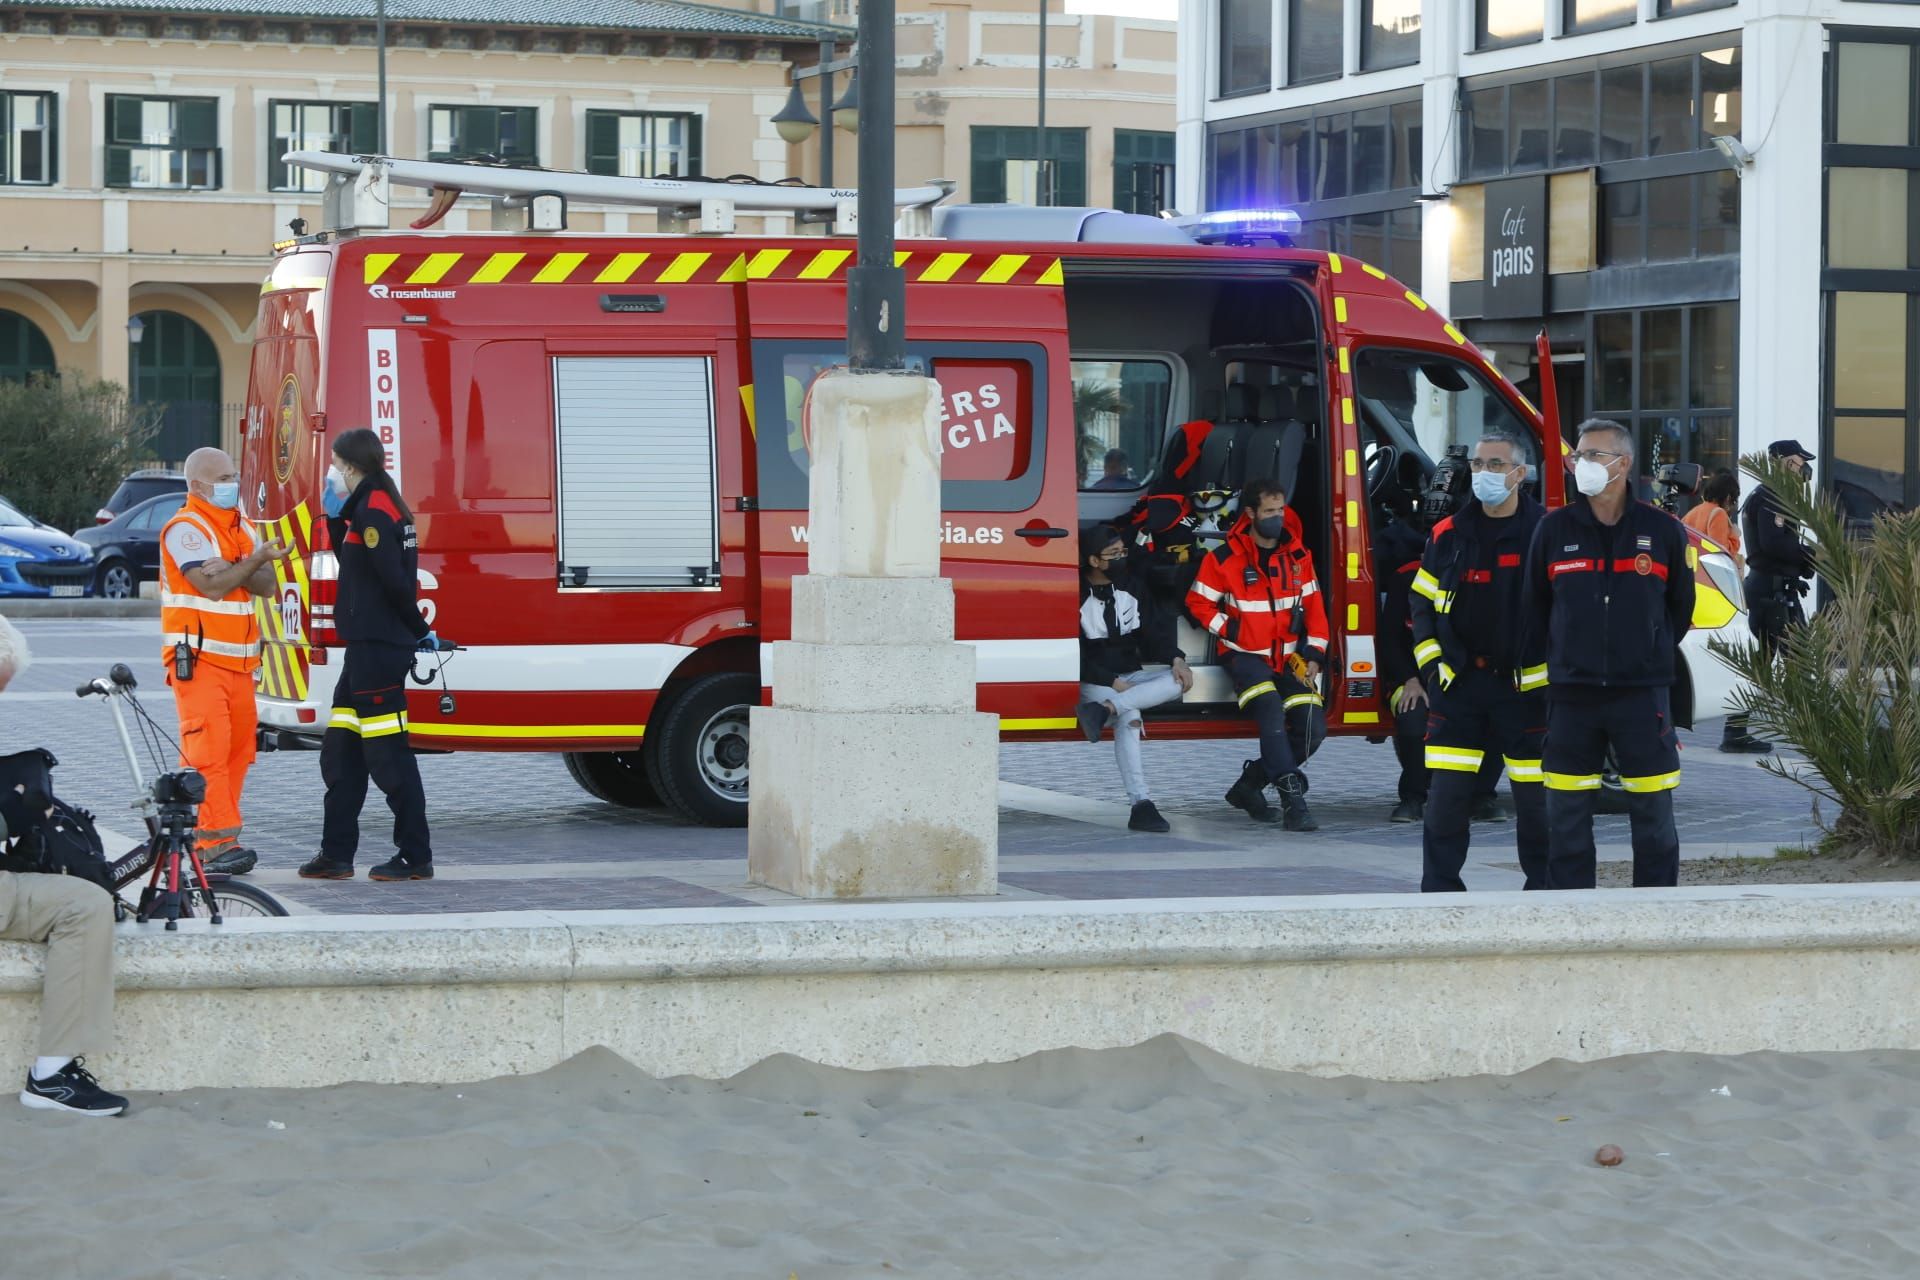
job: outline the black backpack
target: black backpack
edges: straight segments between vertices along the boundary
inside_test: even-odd
[[[112,869],[104,855],[104,847],[90,812],[55,798],[49,800],[51,814],[43,817],[36,813],[33,826],[0,845],[0,871],[72,875],[88,881],[111,893],[113,886]],[[0,758],[0,786],[10,789],[18,785],[52,796],[51,769],[59,763],[50,751],[38,748]]]

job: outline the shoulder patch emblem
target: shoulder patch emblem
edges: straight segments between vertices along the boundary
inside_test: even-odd
[[[378,529],[369,524],[363,531],[364,544],[370,549],[378,548],[379,543]]]
[[[1579,551],[1579,546],[1577,543],[1564,546],[1562,551],[1569,553]]]

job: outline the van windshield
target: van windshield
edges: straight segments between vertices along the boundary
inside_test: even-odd
[[[1482,437],[1495,432],[1509,433],[1527,442],[1525,461],[1537,468],[1539,463],[1537,435],[1479,371],[1460,359],[1428,353],[1384,348],[1364,348],[1355,356],[1354,379],[1361,417],[1361,435],[1370,445],[1391,444],[1404,455],[1418,457],[1428,470],[1453,444],[1469,448]]]

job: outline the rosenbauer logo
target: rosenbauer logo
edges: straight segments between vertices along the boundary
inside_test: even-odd
[[[373,284],[368,286],[369,295],[376,299],[413,300],[438,300],[453,299],[458,291],[450,289],[395,289],[383,284]]]

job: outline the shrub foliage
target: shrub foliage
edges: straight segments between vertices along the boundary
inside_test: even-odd
[[[149,445],[161,422],[162,406],[130,404],[124,389],[115,383],[78,377],[36,375],[23,382],[0,381],[0,493],[37,518],[66,531],[92,523],[93,515],[128,472],[150,457]]]

